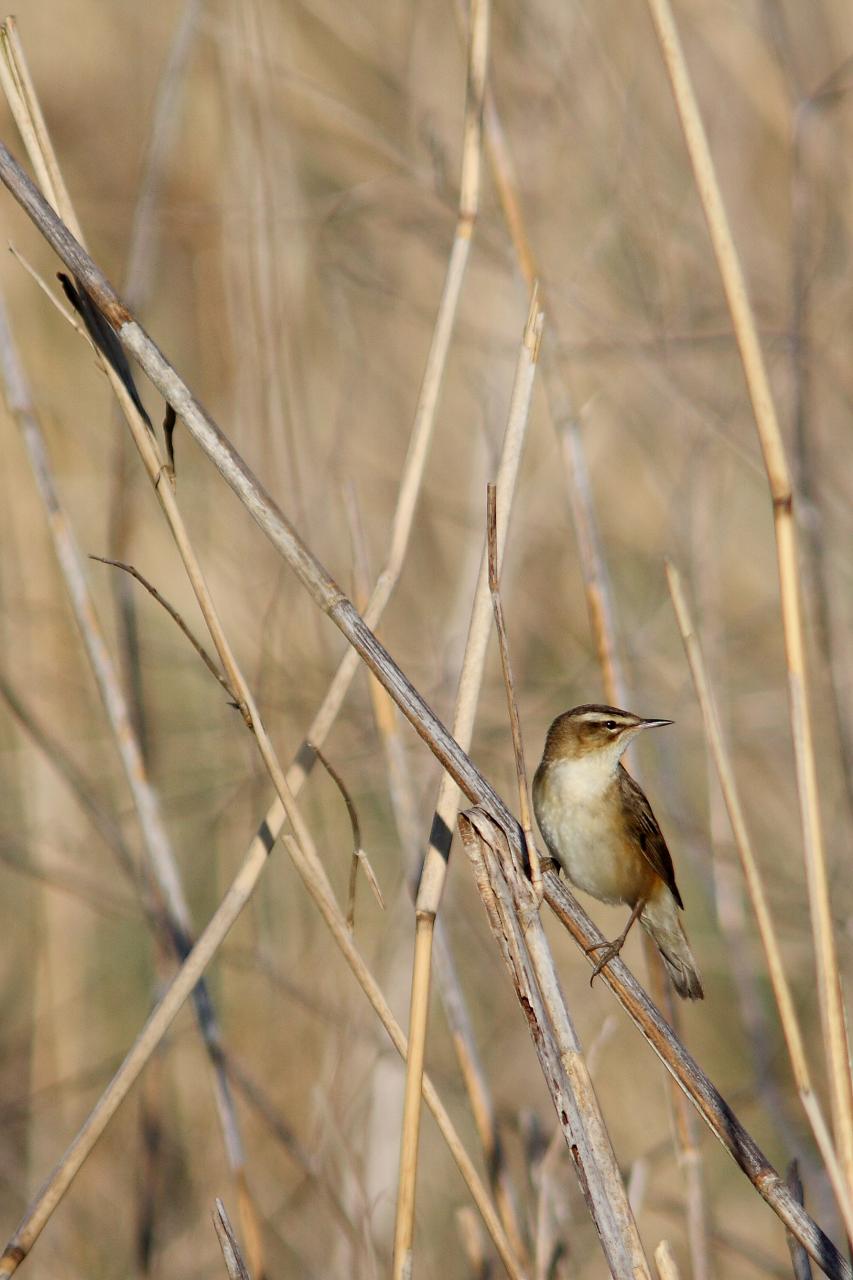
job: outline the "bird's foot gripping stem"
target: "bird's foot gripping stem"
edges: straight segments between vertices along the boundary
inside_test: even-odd
[[[596,943],[584,948],[585,954],[591,955],[599,951],[604,952],[595,965],[590,980],[591,987],[595,979],[606,965],[619,956],[626,939],[633,925],[640,915],[645,905],[645,899],[640,899],[634,906],[626,926],[621,935],[612,942],[606,942]]]

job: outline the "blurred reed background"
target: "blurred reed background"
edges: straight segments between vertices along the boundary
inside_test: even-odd
[[[361,597],[353,513],[363,528],[371,583],[387,558],[389,531],[456,221],[466,71],[465,28],[452,3],[336,5],[325,0],[185,0],[157,5],[55,0],[19,12],[19,31],[60,163],[92,254],[338,582]],[[654,29],[643,3],[496,3],[492,16],[490,75],[546,300],[546,340],[585,448],[631,710],[677,721],[634,757],[673,853],[707,1000],[682,1012],[684,1039],[779,1169],[798,1155],[810,1211],[839,1240],[838,1213],[801,1109],[666,584],[664,556],[679,565],[690,592],[822,1102],[825,1074],[790,726],[771,505],[737,347]],[[105,1085],[175,965],[153,939],[134,889],[56,762],[61,752],[138,858],[139,824],[67,600],[18,427],[4,410],[0,480],[0,887],[7,915],[0,955],[0,1220],[6,1235]],[[851,285],[853,22],[844,3],[692,3],[676,12],[754,306],[797,489],[820,790],[842,978],[850,974],[851,694]],[[208,973],[226,1044],[245,1077],[236,1102],[268,1276],[375,1276],[389,1269],[404,1070],[332,944],[283,850],[276,849],[251,901]],[[486,482],[494,477],[529,295],[486,164],[478,219],[409,548],[379,635],[411,680],[449,723],[483,539]],[[238,1210],[201,1041],[186,1007],[24,1265],[33,1276],[214,1275],[223,1266],[209,1216],[215,1195]],[[164,611],[116,570],[89,560],[86,574],[122,678],[197,929],[210,917],[273,795],[266,772],[237,714]],[[82,552],[131,561],[200,633],[203,626],[168,533],[94,358],[12,255],[3,255],[0,279],[64,503]],[[176,434],[178,496],[224,622],[282,760],[293,757],[345,648],[179,424]],[[540,381],[535,393],[501,584],[530,771],[555,714],[604,695],[569,506],[565,458]],[[454,845],[443,909],[529,1236],[546,1213],[557,1249],[545,1272],[579,1279],[604,1275],[604,1262],[564,1147],[549,1153],[555,1117],[464,856]],[[683,1275],[693,1274],[664,1071],[550,916],[547,928],[647,1249],[668,1237]],[[359,882],[355,934],[402,1025],[407,1019],[414,919],[375,704],[360,670],[324,749],[349,791],[387,909]],[[698,1134],[711,1225],[708,1275],[791,1275],[782,1227],[703,1128]],[[472,1275],[468,1195],[429,1116],[424,1117],[417,1200],[416,1271],[422,1278]],[[346,900],[352,839],[346,809],[331,777],[315,767],[300,802],[340,901]],[[516,794],[501,667],[491,647],[471,756],[504,797]],[[425,852],[440,768],[397,713],[410,840]],[[427,1064],[471,1151],[477,1140],[439,1002],[433,1002]],[[4,191],[2,234],[49,282],[58,267],[51,251]],[[613,937],[624,914],[593,903],[590,914]],[[2,138],[20,160],[24,151],[4,105]],[[156,422],[162,401],[141,377],[141,395]],[[640,939],[630,938],[625,959],[642,975]],[[246,1077],[264,1092],[261,1108],[246,1099]]]

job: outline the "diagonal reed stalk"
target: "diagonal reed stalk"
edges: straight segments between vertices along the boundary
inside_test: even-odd
[[[806,652],[793,491],[788,463],[752,309],[698,104],[684,55],[669,0],[647,0],[670,81],[737,340],[757,428],[772,501],[788,679],[790,710],[824,1044],[826,1053],[835,1140],[849,1193],[853,1196],[853,1098],[849,1051],[830,902],[806,666]]]
[[[294,573],[318,607],[330,618],[394,699],[429,748],[473,804],[480,804],[509,840],[516,861],[523,862],[524,842],[510,812],[367,626],[350,601],[306,545],[208,413],[201,406],[180,376],[123,304],[98,267],[53,212],[4,145],[0,144],[0,178],[67,266],[75,272],[121,341],[184,421],[188,430]],[[603,972],[606,982],[754,1187],[829,1276],[853,1280],[853,1269],[800,1205],[706,1076],[681,1045],[624,964],[617,959]],[[554,873],[545,873],[546,899],[583,949],[605,941]]]

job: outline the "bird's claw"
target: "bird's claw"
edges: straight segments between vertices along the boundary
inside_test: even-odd
[[[586,954],[589,955],[597,951],[603,951],[603,955],[596,963],[590,978],[590,987],[592,987],[595,979],[606,966],[608,964],[620,954],[622,944],[602,942],[584,948]]]

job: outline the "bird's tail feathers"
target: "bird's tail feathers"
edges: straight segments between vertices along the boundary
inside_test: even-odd
[[[684,930],[678,915],[677,907],[670,893],[666,893],[646,905],[640,918],[641,923],[656,943],[677,993],[683,998],[692,1000],[704,998],[704,993],[699,973]]]

